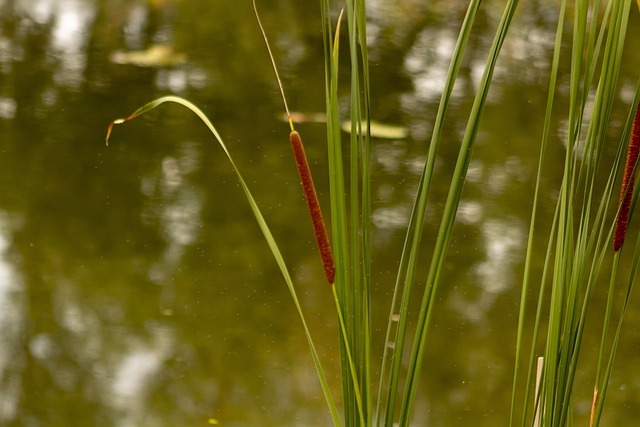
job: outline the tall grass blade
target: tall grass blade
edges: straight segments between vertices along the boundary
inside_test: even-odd
[[[616,86],[626,31],[630,2],[609,1],[601,19],[599,2],[576,0],[574,10],[569,108],[564,172],[557,208],[559,214],[557,231],[553,226],[550,235],[555,242],[555,251],[553,260],[547,255],[544,269],[554,268],[551,283],[551,297],[544,355],[544,364],[540,394],[535,397],[534,412],[540,414],[540,426],[559,426],[570,425],[572,421],[571,409],[574,383],[588,310],[605,259],[610,252],[608,244],[613,232],[613,225],[606,216],[613,199],[615,178],[622,163],[623,150],[619,149],[602,190],[598,190],[598,178],[609,119],[617,91]],[[560,50],[562,23],[559,21],[554,54],[554,61],[542,145],[546,144],[554,89],[557,57]],[[534,329],[522,425],[526,425],[527,405],[532,384],[532,376],[539,321],[539,310]],[[612,302],[610,298],[603,326],[602,348],[604,350]],[[517,347],[518,361],[523,331],[524,307],[521,307]],[[521,304],[525,304],[524,294],[528,291],[530,268],[525,268]],[[511,418],[513,422],[518,365],[517,360],[513,388]],[[540,302],[545,289],[544,276],[540,288]],[[531,249],[533,233],[530,231],[527,258]],[[597,85],[593,95],[591,85],[597,75]],[[599,366],[596,373],[597,384],[601,375]],[[600,392],[596,388],[594,406]],[[611,365],[607,365],[605,371],[610,373]],[[610,281],[613,287],[615,272]]]
[[[365,423],[370,426],[372,420],[371,373],[371,324],[370,301],[370,219],[371,215],[370,178],[370,127],[369,104],[368,59],[366,35],[366,12],[364,0],[346,0],[346,6],[349,40],[349,48],[351,68],[350,103],[351,130],[350,135],[350,175],[349,179],[350,185],[349,199],[350,213],[350,239],[351,279],[352,287],[349,291],[350,301],[345,301],[345,305],[351,309],[346,315],[351,318],[349,343],[355,356],[354,361],[359,373],[358,381],[363,394]]]
[[[526,249],[523,279],[521,290],[520,307],[516,340],[516,350],[509,425],[513,427],[515,412],[516,394],[518,385],[522,347],[522,343],[524,339],[524,327],[528,293],[530,282],[531,261],[533,254],[533,244],[541,184],[544,159],[550,133],[553,104],[557,82],[561,46],[567,0],[563,0],[560,7],[551,70],[545,117],[543,127],[542,140],[539,157],[529,230]],[[535,343],[537,339],[539,322],[535,321],[533,343],[530,356],[529,371],[527,377],[530,382],[533,374],[533,361],[535,357]],[[524,426],[527,412],[526,405],[523,411],[522,425]],[[529,402],[529,389],[527,387],[524,401]],[[538,312],[536,318],[538,320],[542,301],[538,302]],[[536,372],[542,373],[542,366],[536,365]],[[540,419],[540,413],[536,411],[538,423]],[[536,383],[536,392],[540,389],[539,384]],[[547,251],[548,257],[551,251]]]
[[[368,54],[366,0],[355,0],[356,25],[361,56],[362,78],[362,91],[363,95],[360,122],[365,124],[364,134],[361,138],[361,198],[362,270],[362,331],[363,367],[363,397],[367,419],[367,425],[372,426],[373,418],[373,398],[374,392],[372,374],[372,335],[373,331],[371,321],[371,233],[372,223],[371,170],[371,102]]]
[[[177,103],[187,108],[197,115],[211,132],[226,155],[236,174],[249,205],[284,278],[303,326],[305,334],[320,383],[335,426],[341,426],[342,424],[318,355],[294,287],[292,279],[275,239],[246,183],[221,137],[207,116],[194,104],[182,98],[174,96],[165,96],[152,101],[141,107],[125,119],[117,119],[109,125],[106,138],[107,143],[112,132],[113,124],[120,124],[133,119],[167,102]]]
[[[410,217],[391,303],[387,327],[378,392],[376,414],[376,425],[380,425],[383,414],[385,418],[384,426],[393,426],[402,366],[402,359],[408,324],[408,313],[418,261],[418,255],[429,193],[435,166],[437,152],[444,128],[444,121],[463,56],[481,0],[472,0],[469,5],[452,56],[436,118],[427,159],[419,181],[416,199]],[[402,294],[399,308],[397,299]],[[393,353],[389,345],[393,340]],[[396,317],[398,322],[395,328],[394,324]],[[385,381],[389,381],[385,390]]]
[[[456,214],[459,204],[466,175],[475,143],[478,130],[496,63],[518,4],[518,0],[510,0],[505,7],[498,29],[489,53],[484,72],[472,108],[454,172],[434,250],[418,320],[412,353],[408,368],[408,372],[399,419],[399,425],[408,425],[413,412],[419,376],[426,346],[427,334],[440,277],[451,235]]]
[[[342,11],[338,19],[335,34],[332,29],[331,8],[328,0],[321,0],[321,7],[325,61],[325,96],[327,119],[327,137],[332,230],[336,268],[335,284],[341,314],[345,313],[346,340],[344,334],[340,334],[340,343],[342,367],[344,411],[345,424],[349,426],[358,425],[359,412],[356,404],[357,400],[351,373],[354,368],[348,356],[352,349],[347,350],[346,346],[350,346],[351,314],[353,281],[350,273],[351,265],[349,250],[350,236],[349,232],[344,171],[342,152],[340,121],[338,99],[339,40]]]

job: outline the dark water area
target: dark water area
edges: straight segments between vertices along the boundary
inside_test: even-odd
[[[170,104],[115,129],[108,147],[103,143],[108,123],[157,97],[175,93],[201,106],[222,135],[264,213],[290,267],[330,382],[340,397],[338,332],[331,292],[325,283],[289,144],[281,99],[250,1],[126,0],[0,0],[0,426],[203,426],[312,426],[332,424],[301,327],[284,281],[245,200],[230,164],[207,130],[192,113]],[[521,280],[558,6],[552,1],[522,3],[496,72],[446,264],[416,408],[416,426],[492,426],[508,424]],[[373,138],[374,310],[378,355],[404,237],[448,63],[466,7],[466,3],[377,0],[369,2],[373,119],[408,131],[407,138]],[[324,77],[320,7],[314,2],[267,0],[258,3],[292,109],[309,114],[324,110]],[[425,280],[432,245],[466,120],[502,7],[486,1],[472,36],[447,122],[427,219],[419,280]],[[605,410],[603,425],[633,425],[640,408],[640,306],[634,301],[628,313]],[[624,62],[610,133],[613,157],[640,70],[639,14],[633,9]],[[555,121],[547,168],[541,202],[542,220],[550,223],[563,170],[565,117]],[[329,205],[324,123],[299,123],[323,207]],[[584,345],[585,372],[576,375],[576,422],[588,416],[600,330],[596,327]],[[594,325],[602,314],[606,300],[604,289],[593,301]],[[561,69],[560,92],[567,96],[569,73]],[[348,89],[348,68],[344,62],[344,90]],[[542,269],[542,251],[533,268]]]

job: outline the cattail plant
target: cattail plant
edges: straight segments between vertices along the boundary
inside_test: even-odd
[[[290,142],[303,189],[307,206],[311,217],[313,228],[322,262],[325,276],[330,284],[334,284],[335,266],[330,244],[315,187],[300,134],[295,130],[284,92],[282,84],[268,40],[266,33],[262,25],[257,9],[255,0],[253,0],[253,6],[256,18],[266,44],[267,49],[276,77],[291,130],[290,135]]]
[[[640,150],[640,106],[637,106],[630,135],[622,185],[621,190],[619,208],[619,213],[615,225],[613,246],[616,253],[622,246],[624,241],[628,226],[630,210],[636,174],[636,167]]]
[[[262,25],[256,5],[255,0],[253,0],[253,6],[256,18],[264,39],[280,91],[290,127],[290,141],[311,219],[321,258],[325,275],[332,289],[340,327],[341,336],[345,343],[349,341],[345,320],[335,284],[335,264],[319,203],[301,137],[294,127],[292,119],[282,84],[266,33]],[[352,353],[348,346],[343,346],[346,358],[346,370],[351,378],[350,387],[353,387],[356,405],[361,427],[365,427],[365,418],[357,371]],[[344,9],[340,13],[336,30],[336,45],[340,32],[340,25]]]

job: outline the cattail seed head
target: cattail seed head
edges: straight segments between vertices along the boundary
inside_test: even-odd
[[[622,247],[627,231],[631,204],[633,193],[636,170],[636,165],[640,151],[640,106],[637,106],[635,114],[630,136],[621,192],[619,207],[619,213],[615,224],[614,239],[613,247],[616,252]]]
[[[309,211],[323,266],[326,277],[330,284],[334,284],[335,268],[334,261],[327,233],[313,181],[300,135],[297,131],[290,132],[290,140],[294,156],[301,181],[306,201]]]

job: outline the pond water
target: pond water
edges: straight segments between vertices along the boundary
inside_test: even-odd
[[[261,206],[290,267],[329,379],[339,396],[339,363],[335,308],[322,271],[287,138],[288,129],[271,66],[249,2],[166,0],[0,0],[0,371],[0,426],[194,426],[217,422],[226,426],[310,426],[331,424],[300,324],[283,280],[246,203],[232,169],[204,126],[191,113],[170,105],[114,130],[109,148],[103,142],[108,123],[156,97],[175,93],[198,104],[217,126]],[[520,284],[558,4],[549,2],[523,2],[496,73],[455,228],[426,357],[416,411],[416,426],[494,426],[508,423]],[[405,229],[424,159],[445,72],[466,5],[462,1],[370,0],[371,66],[374,119],[409,130],[407,138],[373,139],[374,183],[374,324],[378,332],[384,328]],[[324,107],[322,39],[317,2],[266,0],[260,6],[292,110],[319,113]],[[487,1],[479,16],[456,90],[438,165],[426,230],[420,281],[426,277],[428,255],[471,102],[502,7]],[[640,407],[639,330],[640,305],[633,302],[621,343],[605,413],[605,425],[633,425]],[[633,10],[625,62],[611,134],[615,142],[632,96],[640,64],[637,10]],[[323,123],[300,123],[323,206],[329,206]],[[543,222],[552,216],[564,155],[561,141],[564,118],[557,119],[549,157],[558,161],[545,175],[542,205]],[[583,420],[589,410],[591,372],[577,379],[576,420]],[[587,363],[597,348],[599,332],[585,341]],[[594,313],[601,313],[606,294],[594,299]]]

